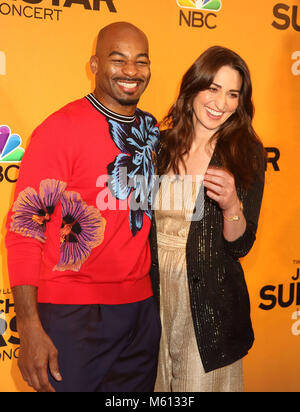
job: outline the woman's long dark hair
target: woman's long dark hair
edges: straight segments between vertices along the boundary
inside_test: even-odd
[[[182,80],[179,96],[162,123],[163,127],[167,129],[162,135],[162,147],[159,158],[158,171],[159,175],[166,174],[171,170],[178,175],[180,162],[185,168],[184,156],[189,152],[194,138],[193,115],[193,102],[198,93],[210,87],[219,69],[224,66],[229,66],[240,73],[242,80],[242,87],[240,92],[238,108],[220,128],[212,138],[217,140],[215,151],[219,158],[223,167],[233,174],[238,184],[247,189],[252,182],[261,164],[262,156],[258,155],[260,150],[264,153],[263,147],[252,126],[254,111],[252,100],[252,87],[250,75],[247,65],[241,57],[231,50],[217,45],[206,50],[194,63],[186,73]]]

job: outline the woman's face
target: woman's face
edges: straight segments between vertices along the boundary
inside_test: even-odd
[[[240,94],[242,83],[242,78],[238,71],[234,70],[229,66],[222,66],[217,73],[213,81],[209,88],[198,93],[193,102],[193,119],[195,130],[204,131],[212,135],[217,131],[220,127],[236,110],[239,104]]]

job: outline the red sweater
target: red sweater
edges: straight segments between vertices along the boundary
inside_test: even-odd
[[[143,300],[153,295],[149,276],[150,256],[148,237],[150,227],[151,211],[149,190],[154,169],[152,158],[156,148],[159,133],[156,121],[150,114],[137,110],[133,117],[121,116],[110,111],[100,104],[92,94],[71,103],[52,115],[35,130],[23,158],[16,189],[14,205],[8,216],[6,242],[8,253],[8,265],[11,287],[18,285],[30,285],[38,287],[38,302],[64,304],[124,304]],[[141,175],[147,184],[141,184]]]

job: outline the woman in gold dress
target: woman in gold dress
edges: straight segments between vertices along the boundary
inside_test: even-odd
[[[155,216],[153,220],[151,233],[152,265],[151,272],[154,290],[159,302],[163,326],[156,392],[243,392],[243,376],[242,359],[253,345],[254,337],[251,321],[249,297],[243,272],[239,259],[247,254],[254,243],[264,187],[264,149],[252,126],[253,113],[252,88],[248,67],[242,58],[234,52],[222,47],[216,46],[208,49],[200,56],[183,77],[179,96],[165,120],[157,162],[160,179],[160,188],[155,200]]]

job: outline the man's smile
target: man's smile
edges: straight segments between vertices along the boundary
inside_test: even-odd
[[[133,94],[137,92],[139,90],[140,86],[144,81],[141,79],[130,79],[132,80],[126,79],[114,79],[118,86],[124,93],[128,93]]]

